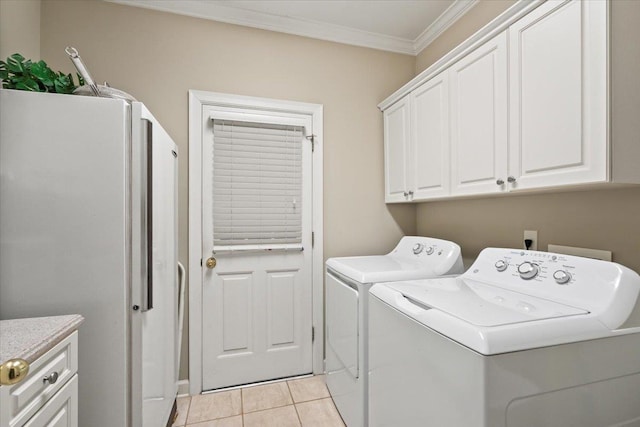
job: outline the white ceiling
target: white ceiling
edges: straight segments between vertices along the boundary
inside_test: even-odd
[[[269,30],[408,54],[416,55],[440,34],[476,4],[478,0],[106,0],[111,2],[147,8]]]

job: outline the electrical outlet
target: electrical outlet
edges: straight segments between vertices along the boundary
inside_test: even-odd
[[[538,246],[538,231],[525,230],[524,233],[524,239],[531,239],[532,241],[531,248],[530,246],[529,250],[537,250]],[[526,250],[525,244],[523,239],[523,246]]]

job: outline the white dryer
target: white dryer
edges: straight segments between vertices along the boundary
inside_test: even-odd
[[[396,280],[407,280],[456,274],[462,274],[463,268],[460,247],[452,242],[433,238],[408,236],[402,238],[394,250],[387,255],[334,258],[327,260],[326,289],[326,382],[337,408],[348,427],[367,426],[368,353],[367,353],[369,288],[375,283]]]
[[[458,277],[379,284],[370,289],[370,426],[418,426],[477,427],[640,426],[640,276],[626,267],[609,262],[542,252],[487,248],[464,274]]]

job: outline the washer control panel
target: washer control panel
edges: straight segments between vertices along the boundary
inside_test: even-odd
[[[640,275],[625,267],[615,263],[555,253],[497,248],[487,248],[482,251],[474,263],[461,277],[525,294],[543,298],[590,311],[607,306],[607,309],[618,304],[626,306],[635,301],[640,293]],[[616,310],[624,311],[619,306]],[[634,283],[627,285],[624,281]],[[632,285],[638,289],[628,288]]]
[[[572,282],[573,276],[571,272],[576,269],[575,263],[571,263],[567,257],[562,255],[539,252],[527,251],[512,251],[505,254],[494,262],[494,267],[497,272],[504,272],[509,273],[509,267],[511,267],[511,272],[510,276],[518,276],[523,280],[531,280],[535,279],[539,282],[545,281],[549,273],[557,285],[565,285]]]

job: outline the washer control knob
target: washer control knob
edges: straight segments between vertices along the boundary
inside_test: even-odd
[[[508,263],[504,260],[498,260],[495,264],[495,269],[496,267],[497,271],[502,272],[506,270],[508,266]]]
[[[429,255],[433,254],[434,252],[434,248],[435,247],[431,246],[427,248],[426,249],[426,254]]]
[[[539,267],[537,264],[530,262],[526,261],[518,266],[518,272],[521,278],[525,280],[529,280],[534,278],[538,275],[539,271]]]
[[[413,248],[413,252],[416,256],[417,255],[423,251],[424,247],[424,245],[420,243],[416,243]]]
[[[555,280],[557,284],[566,284],[570,281],[572,277],[570,273],[564,270],[558,270],[554,272],[553,277]]]

